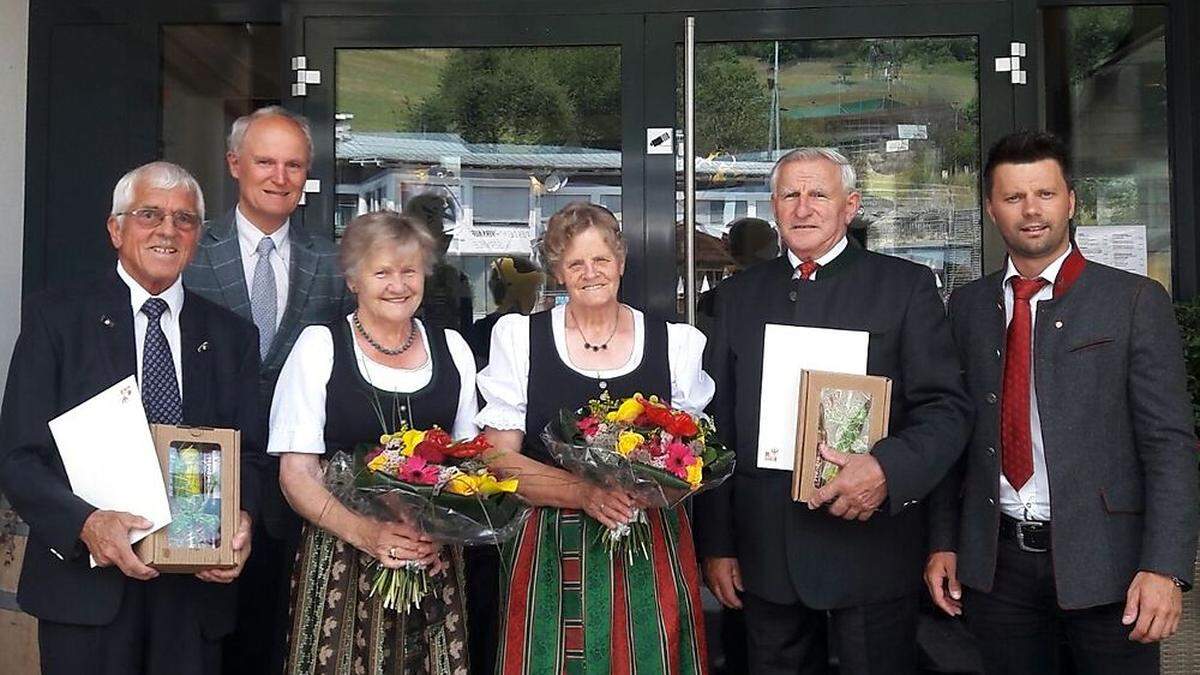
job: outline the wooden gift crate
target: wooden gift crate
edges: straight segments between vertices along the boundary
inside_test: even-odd
[[[148,536],[136,545],[136,552],[144,563],[164,573],[192,573],[206,569],[236,567],[240,554],[232,549],[232,541],[238,527],[240,506],[240,430],[151,424],[151,431],[161,467],[171,508],[172,523]]]

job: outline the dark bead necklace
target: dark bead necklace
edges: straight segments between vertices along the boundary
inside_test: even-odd
[[[396,356],[405,352],[413,345],[417,329],[415,318],[410,318],[410,331],[408,336],[404,343],[399,347],[394,349],[386,348],[377,341],[366,331],[359,318],[357,310],[353,314],[353,322],[356,329],[366,341],[369,344],[375,349],[384,354],[390,356]]]
[[[579,333],[583,342],[585,349],[595,352],[606,350],[608,345],[614,337],[619,327],[619,323],[621,306],[617,304],[617,312],[612,331],[608,337],[603,343],[597,344],[590,343],[587,337],[584,333],[581,325],[568,307],[568,311],[576,325],[576,329]]]

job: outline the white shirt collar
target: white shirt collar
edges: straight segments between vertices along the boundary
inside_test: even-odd
[[[290,218],[283,223],[281,227],[269,235],[265,234],[242,214],[238,205],[235,209],[235,220],[238,237],[244,257],[248,257],[257,252],[257,248],[260,242],[264,237],[269,236],[274,242],[276,251],[280,252],[281,258],[283,249],[288,241],[288,233],[290,225]]]
[[[818,265],[822,267],[826,265],[833,260],[844,251],[848,244],[847,236],[843,236],[828,252],[815,260]],[[794,271],[803,261],[788,248],[787,255]]]
[[[179,318],[184,300],[184,290],[181,275],[177,277],[173,284],[160,294],[153,295],[136,281],[125,269],[119,260],[117,266],[117,272],[122,281],[129,287],[132,311],[135,315],[140,311],[144,303],[153,296],[166,301],[172,317]]]
[[[1067,250],[1048,265],[1038,277],[1045,280],[1052,286],[1055,282],[1058,275],[1065,260],[1072,253],[1073,245],[1069,244]],[[1011,256],[1007,260],[1007,267],[1004,279],[1004,284],[1009,285],[1010,280],[1016,276],[1020,276],[1019,272],[1012,261]]]

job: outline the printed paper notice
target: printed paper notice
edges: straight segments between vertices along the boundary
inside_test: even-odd
[[[1086,259],[1137,274],[1147,275],[1147,258],[1146,227],[1139,225],[1109,226],[1079,226],[1076,231],[1076,241],[1082,254]]]
[[[869,332],[766,324],[764,336],[757,467],[792,471],[794,464],[799,398],[802,370],[815,370],[862,375],[866,374]]]

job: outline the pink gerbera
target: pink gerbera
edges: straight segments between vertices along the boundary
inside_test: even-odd
[[[428,463],[425,459],[417,455],[413,455],[397,468],[396,474],[398,479],[409,483],[425,485],[435,484],[438,476],[438,470],[436,466]]]
[[[695,462],[695,457],[688,447],[684,444],[676,440],[671,442],[667,448],[667,456],[665,469],[678,477],[686,479],[688,467]]]

